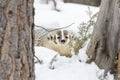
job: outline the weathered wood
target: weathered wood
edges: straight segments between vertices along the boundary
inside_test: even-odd
[[[64,0],[64,2],[68,2],[75,3],[88,5],[95,6],[100,6],[101,0]]]
[[[0,80],[35,80],[34,69],[34,57],[33,50],[34,52],[33,43],[33,21],[34,23],[33,16],[33,1],[35,0],[0,0]]]
[[[112,68],[113,62],[118,53],[119,51],[120,53],[120,0],[102,0],[101,5],[100,11],[99,14],[96,25],[93,32],[93,36],[91,40],[87,50],[87,54],[89,55],[90,59],[88,62],[95,61],[95,62],[100,68],[105,69],[105,73],[106,73]]]
[[[118,61],[117,70],[117,74],[116,78],[119,80],[120,80],[120,53],[119,51],[118,57]]]

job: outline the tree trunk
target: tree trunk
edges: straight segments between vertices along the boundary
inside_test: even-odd
[[[99,6],[101,1],[102,0],[64,0],[64,2],[69,2],[73,3],[84,4],[94,6]]]
[[[93,36],[87,50],[87,53],[90,59],[88,62],[95,61],[95,62],[100,68],[105,69],[105,73],[106,73],[112,68],[113,62],[115,58],[120,51],[120,0],[102,0],[101,5],[100,11],[99,14],[96,25],[93,32]]]
[[[0,0],[0,80],[35,80],[34,69],[34,56],[33,52],[34,50],[33,43],[33,20],[33,1],[35,0]]]
[[[117,79],[120,80],[120,53],[119,51],[118,58],[118,63],[117,70],[118,76],[117,74]]]

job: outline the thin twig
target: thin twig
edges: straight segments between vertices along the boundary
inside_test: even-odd
[[[50,31],[50,32],[62,29],[67,28],[73,25],[75,23],[73,23],[69,25],[64,27],[59,28],[51,30]]]
[[[52,69],[54,69],[54,67],[53,63],[58,60],[56,59],[58,55],[56,54],[57,55],[53,56],[52,60],[51,60],[49,68]]]
[[[35,54],[34,56],[37,60],[35,63],[39,62],[41,65],[43,62],[43,61],[39,59]]]
[[[73,23],[67,26],[55,29],[51,30],[49,30],[41,26],[36,25],[34,26],[39,27],[49,32],[50,32],[62,29],[67,28],[73,25],[75,23]]]
[[[36,25],[34,26],[39,27],[49,32],[49,30],[41,26]]]

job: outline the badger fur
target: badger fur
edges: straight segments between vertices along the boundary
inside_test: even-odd
[[[37,45],[40,46],[46,47],[50,49],[54,50],[60,53],[61,56],[68,56],[66,57],[71,56],[71,52],[72,48],[71,49],[70,43],[74,38],[74,34],[73,33],[66,30],[57,30],[52,32],[51,32],[47,35],[45,36],[41,39],[37,40]]]

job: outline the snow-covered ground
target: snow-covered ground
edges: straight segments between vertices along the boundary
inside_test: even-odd
[[[58,52],[56,52],[52,50],[42,47],[35,46],[35,54],[39,59],[43,61],[43,63],[42,64],[36,63],[35,66],[35,70],[36,80],[101,80],[98,78],[103,78],[104,72],[104,70],[99,69],[95,63],[93,62],[90,64],[85,63],[85,62],[87,59],[87,55],[85,54],[88,42],[87,41],[86,46],[79,50],[79,54],[78,55],[74,55],[70,58],[69,58],[62,56],[59,55]],[[58,12],[52,9],[53,7],[53,5],[51,4],[42,4],[41,5],[40,0],[35,0],[34,6],[35,8],[35,17],[34,15],[35,20],[35,24],[38,25],[42,26],[46,28],[53,28],[64,27],[70,25],[71,23],[75,23],[73,25],[68,28],[67,29],[77,33],[78,31],[78,27],[80,23],[84,21],[84,22],[89,20],[89,17],[87,13],[88,9],[88,6],[76,4],[71,3],[67,3],[59,2],[57,8],[61,11],[59,12]],[[89,6],[93,14],[99,11],[99,8]],[[108,75],[105,80],[113,80],[113,75],[112,75],[108,73]],[[53,60],[54,58],[54,62]]]

